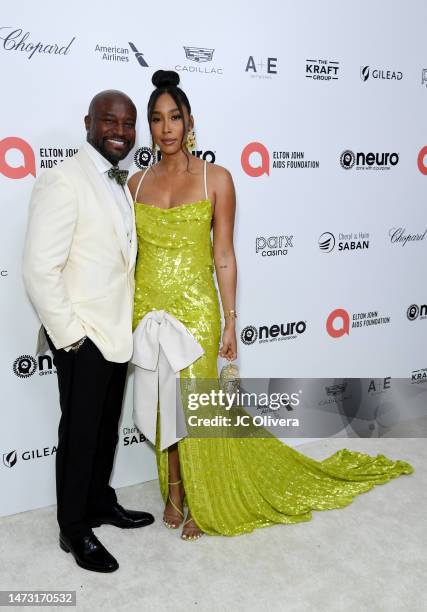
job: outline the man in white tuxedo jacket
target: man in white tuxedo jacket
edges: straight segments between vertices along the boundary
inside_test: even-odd
[[[126,184],[127,172],[119,169],[118,162],[127,156],[135,141],[136,107],[123,92],[107,91],[99,94],[92,100],[85,121],[87,141],[78,153],[58,167],[47,171],[36,180],[31,199],[23,268],[25,285],[41,321],[38,350],[47,342],[52,351],[57,370],[61,410],[56,461],[56,485],[61,549],[72,553],[79,566],[95,571],[110,572],[118,569],[118,563],[93,534],[92,528],[107,523],[125,528],[146,526],[154,521],[153,515],[145,512],[126,510],[118,504],[115,491],[109,484],[118,437],[118,428],[128,362],[132,354],[132,318],[135,264],[137,245],[132,199]]]

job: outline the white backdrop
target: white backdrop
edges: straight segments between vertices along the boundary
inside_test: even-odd
[[[139,109],[137,150],[150,144],[145,114],[154,70],[176,68],[194,109],[198,152],[232,171],[238,198],[235,243],[239,269],[238,322],[246,342],[239,341],[239,361],[243,377],[409,377],[414,370],[425,376],[426,313],[423,307],[427,300],[423,270],[427,245],[425,196],[427,177],[422,149],[427,143],[427,56],[423,45],[427,8],[423,1],[379,3],[312,0],[303,3],[267,0],[261,3],[240,0],[188,5],[165,0],[158,4],[130,1],[120,6],[108,0],[65,4],[48,0],[39,5],[25,0],[16,7],[9,3],[2,11],[0,28],[0,63],[2,78],[2,112],[0,118],[1,247],[0,252],[2,407],[0,429],[0,516],[54,503],[54,460],[59,413],[56,377],[48,356],[33,363],[38,322],[24,291],[21,275],[21,260],[29,197],[35,176],[79,148],[85,137],[83,121],[90,100],[100,89],[121,89],[131,96]],[[132,382],[129,378],[113,484],[119,486],[156,478],[155,456],[134,430],[130,412]],[[296,322],[301,333],[248,344],[247,326],[259,328]],[[349,333],[338,336],[326,324],[330,313],[344,308],[350,320]],[[351,327],[357,315],[361,321],[372,319],[379,324]],[[132,172],[137,170],[132,153],[125,162]],[[392,154],[391,163],[381,164],[385,153]],[[248,145],[255,142],[253,154],[244,154]],[[343,320],[337,318],[331,327],[338,329]]]

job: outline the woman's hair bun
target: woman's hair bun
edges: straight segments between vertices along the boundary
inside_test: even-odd
[[[180,78],[177,72],[173,71],[158,70],[153,74],[152,78],[152,82],[154,86],[158,88],[163,87],[174,86],[178,86],[179,82],[180,82]]]

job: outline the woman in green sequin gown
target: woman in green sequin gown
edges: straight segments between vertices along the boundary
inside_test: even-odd
[[[374,457],[344,448],[323,461],[313,460],[274,438],[186,438],[178,442],[174,453],[179,459],[178,473],[182,481],[181,495],[177,494],[177,487],[168,486],[170,476],[169,449],[161,451],[157,440],[156,452],[161,493],[170,517],[175,512],[176,527],[183,519],[168,502],[169,493],[177,506],[185,502],[194,520],[184,527],[184,534],[197,536],[202,532],[213,535],[233,536],[275,524],[290,524],[311,520],[313,510],[328,510],[347,506],[355,496],[402,474],[412,474],[413,467],[405,461],[391,460],[381,454]],[[202,198],[180,205],[169,205],[173,197],[173,173],[162,175],[160,164],[171,162],[173,154],[186,160],[181,145],[185,140],[192,121],[191,110],[173,82],[167,81],[169,73],[163,73],[163,82],[152,78],[157,86],[149,103],[150,127],[153,139],[162,151],[162,161],[143,177],[138,173],[130,180],[129,186],[134,196],[138,244],[133,329],[150,310],[164,309],[181,321],[199,342],[205,351],[201,357],[181,372],[181,377],[218,378],[217,361],[221,337],[221,321],[218,295],[212,274],[218,268],[211,240],[212,212],[215,208],[207,192],[203,194],[203,162],[191,156],[187,162],[189,193],[199,185]],[[175,129],[181,134],[176,151],[162,136],[156,124],[161,122],[170,124],[161,128],[172,141]],[[175,109],[181,103],[180,119],[174,119],[168,108]],[[154,204],[152,199],[163,185],[164,194]],[[208,170],[208,178],[214,174],[213,167]],[[176,190],[183,190],[180,182]]]

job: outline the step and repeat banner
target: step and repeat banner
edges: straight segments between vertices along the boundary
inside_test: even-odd
[[[258,378],[323,378],[362,377],[370,380],[371,391],[384,395],[395,377],[408,378],[419,395],[427,378],[427,293],[424,270],[427,253],[427,53],[423,44],[427,7],[422,1],[384,3],[313,0],[302,3],[287,1],[198,3],[190,8],[168,0],[157,4],[129,1],[119,8],[111,1],[76,2],[65,6],[49,0],[37,5],[26,0],[4,7],[0,18],[0,63],[2,78],[2,112],[0,118],[0,323],[1,329],[0,516],[55,503],[54,468],[59,412],[56,374],[51,354],[35,355],[38,320],[24,290],[21,272],[22,252],[30,194],[36,177],[74,155],[85,140],[83,118],[93,95],[110,87],[128,93],[138,108],[138,138],[135,148],[124,164],[132,173],[152,163],[146,111],[154,70],[176,69],[194,110],[197,156],[230,169],[237,191],[235,246],[238,263],[238,345],[241,376]],[[156,478],[155,455],[131,421],[132,378],[129,374],[113,483],[122,486]],[[333,402],[340,388],[332,384],[319,387],[319,404]]]

